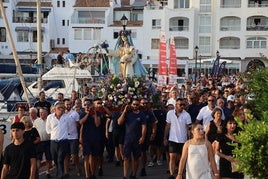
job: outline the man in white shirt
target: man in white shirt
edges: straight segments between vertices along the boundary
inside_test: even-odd
[[[78,113],[76,111],[72,110],[72,103],[69,98],[64,100],[65,110],[65,114],[67,114],[70,118],[69,124],[68,143],[68,148],[66,158],[65,156],[64,167],[65,175],[68,176],[69,176],[69,171],[70,159],[71,155],[76,168],[76,172],[77,176],[80,176],[79,157],[78,159],[79,145],[78,135],[79,121],[80,117]]]
[[[63,113],[65,112],[65,108],[64,103],[59,102],[55,104],[55,113],[49,115],[47,119],[46,128],[47,133],[51,135],[51,151],[52,157],[56,166],[57,179],[58,178],[64,178],[64,159],[66,155],[68,147],[68,135],[69,129],[68,131],[69,126],[69,122],[71,119],[68,115],[68,114]]]
[[[182,152],[182,149],[184,144],[187,140],[188,130],[189,126],[191,123],[191,118],[189,113],[184,110],[185,104],[184,100],[182,98],[178,98],[176,101],[176,105],[174,110],[172,110],[168,111],[166,121],[165,131],[164,136],[164,145],[168,145],[169,147],[170,160],[169,163],[170,176],[169,179],[175,179],[175,167],[178,160]]]
[[[206,126],[207,126],[209,122],[213,120],[213,118],[211,114],[214,108],[217,107],[216,104],[216,98],[214,96],[210,95],[209,97],[208,95],[208,101],[207,99],[208,105],[203,107],[199,112],[197,116],[196,122],[199,123],[203,120],[203,129],[206,130]],[[225,118],[224,113],[223,115],[223,110],[222,113],[222,120],[226,119]],[[218,108],[220,108],[222,110],[219,106]]]
[[[40,167],[43,156],[43,154],[45,154],[46,162],[46,174],[47,178],[50,178],[49,170],[52,165],[52,158],[50,150],[50,135],[47,133],[46,128],[46,124],[48,113],[48,109],[45,107],[41,108],[40,107],[39,112],[40,118],[37,118],[34,122],[33,124],[37,130],[40,136],[40,143],[38,143],[37,150],[37,169],[41,168]]]

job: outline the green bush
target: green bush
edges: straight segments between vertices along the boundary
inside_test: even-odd
[[[253,106],[251,118],[249,124],[243,125],[239,124],[242,129],[242,131],[238,134],[237,139],[241,142],[241,147],[236,147],[234,151],[235,156],[239,164],[239,169],[247,175],[254,178],[259,179],[268,179],[268,107],[268,71],[265,67],[261,69],[255,69],[255,71],[242,75],[248,93],[252,98],[249,103]]]
[[[242,143],[241,147],[237,147],[234,151],[237,161],[239,161],[239,168],[246,174],[252,177],[259,179],[264,179],[268,177],[268,125],[267,114],[266,116],[262,116],[266,118],[266,119],[262,121],[263,120],[257,121],[259,120],[252,120],[249,124],[242,126],[243,129],[236,138]]]

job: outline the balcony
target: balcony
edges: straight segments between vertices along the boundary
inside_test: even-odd
[[[72,19],[72,23],[81,24],[105,24],[105,18],[89,18],[91,17],[83,18],[82,17],[80,18]]]
[[[169,27],[169,31],[189,31],[189,19],[184,17],[172,17],[174,18],[170,18],[169,23],[170,24]]]
[[[239,25],[235,26],[227,26],[221,25],[220,27],[220,31],[240,31],[241,29],[241,27]]]
[[[223,8],[241,8],[241,0],[221,0],[221,4],[220,7]]]
[[[169,31],[189,31],[189,26],[170,26],[169,29]]]
[[[236,37],[224,37],[220,39],[219,48],[222,49],[240,49],[240,39]]]
[[[252,16],[247,19],[247,31],[268,31],[268,17],[262,16]]]
[[[250,0],[248,4],[248,7],[251,8],[259,8],[268,7],[268,0],[260,0],[258,1],[254,0]]]
[[[71,19],[71,23],[76,24],[105,24],[105,11],[74,11],[74,12]]]
[[[13,19],[13,23],[36,23],[37,22],[37,18],[35,17],[14,17]],[[48,18],[41,18],[41,23],[47,23],[48,22]]]
[[[255,26],[251,25],[248,25],[247,27],[247,31],[268,31],[268,25],[253,25]]]

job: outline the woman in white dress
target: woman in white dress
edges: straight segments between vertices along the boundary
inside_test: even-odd
[[[218,173],[217,170],[212,147],[210,142],[206,140],[205,141],[205,136],[203,128],[201,124],[193,124],[191,130],[191,132],[193,136],[193,138],[187,141],[184,145],[182,154],[178,170],[178,174],[176,179],[182,179],[183,172],[186,164],[186,179],[210,179],[214,178],[216,179],[220,178]]]

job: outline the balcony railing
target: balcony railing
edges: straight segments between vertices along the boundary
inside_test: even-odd
[[[268,31],[268,25],[255,25],[257,26],[248,25],[247,27],[247,31]]]
[[[241,8],[241,4],[223,4],[219,7],[224,8]]]
[[[84,18],[80,17],[81,18],[77,17],[79,18],[74,18],[72,19],[72,23],[85,24],[105,24],[105,18],[91,18],[85,17],[87,18],[82,17]]]
[[[237,26],[220,26],[220,30],[223,31],[240,31],[241,27],[239,25]]]
[[[189,31],[189,26],[170,26],[169,29],[171,31]]]
[[[251,8],[259,8],[268,7],[268,3],[264,3],[262,4],[248,4],[248,7]]]
[[[220,49],[240,49],[240,46],[238,45],[220,45]]]
[[[36,23],[37,22],[37,18],[35,17],[14,17],[13,19],[13,23]],[[48,21],[48,19],[46,18],[41,18],[41,23],[47,23]]]

